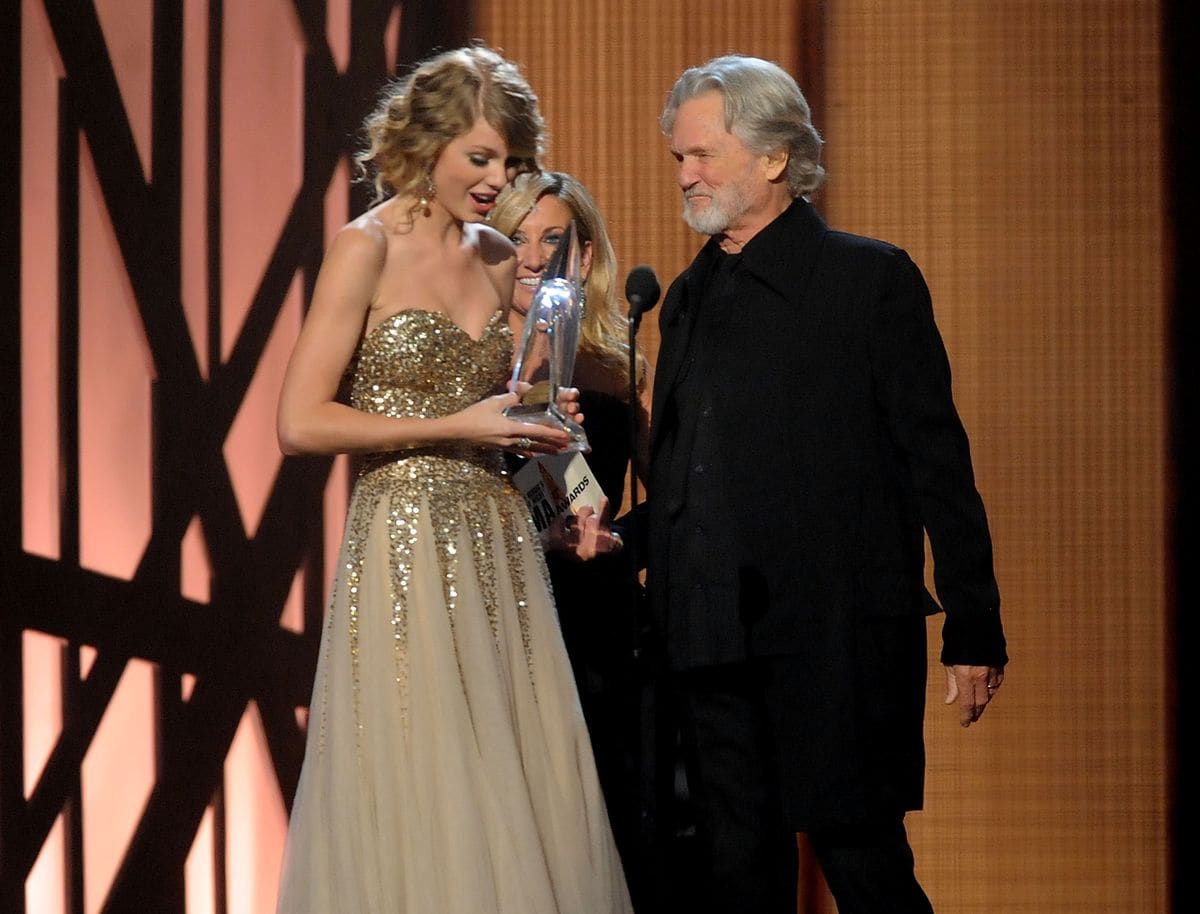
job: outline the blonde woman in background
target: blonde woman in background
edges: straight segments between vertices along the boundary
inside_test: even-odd
[[[641,476],[648,440],[652,379],[649,365],[639,357],[636,369],[637,399],[630,404],[628,333],[616,293],[617,263],[601,214],[592,196],[578,180],[562,172],[536,172],[519,175],[500,197],[488,221],[516,247],[517,270],[509,321],[518,340],[533,296],[557,244],[572,220],[580,240],[584,299],[580,344],[573,377],[592,450],[585,458],[611,504],[620,505],[631,454],[630,410],[636,413],[639,458],[634,462]],[[571,531],[553,527],[546,554],[562,630],[578,686],[609,814],[636,902],[646,853],[639,844],[642,797],[640,786],[640,708],[642,683],[632,655],[636,618],[629,561],[619,537],[609,534],[606,520],[593,516]],[[556,547],[577,544],[580,538],[588,539],[595,557],[585,563]]]

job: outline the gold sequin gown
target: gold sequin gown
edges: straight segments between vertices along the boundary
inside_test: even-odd
[[[507,477],[501,452],[493,449],[431,448],[384,455],[367,461],[356,482],[321,647],[309,718],[306,754],[289,826],[278,909],[283,914],[602,914],[631,910],[597,779],[580,705],[548,589],[544,558],[523,500]],[[453,413],[497,390],[508,373],[513,337],[498,315],[476,341],[440,312],[403,311],[368,333],[359,350],[351,401],[363,411],[398,416],[433,416]]]

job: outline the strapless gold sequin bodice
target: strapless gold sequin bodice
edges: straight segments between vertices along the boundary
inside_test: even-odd
[[[389,317],[367,334],[360,347],[351,393],[352,404],[362,411],[396,417],[433,417],[451,414],[503,389],[512,357],[512,340],[509,328],[498,311],[486,326],[480,339],[475,340],[442,312],[406,309]]]
[[[442,312],[413,309],[392,315],[367,334],[359,348],[351,389],[351,404],[361,411],[393,417],[437,417],[452,414],[504,389],[512,358],[512,333],[498,311],[492,318],[477,341]],[[442,465],[445,460],[479,466],[492,475],[503,475],[503,455],[495,448],[441,446],[430,448],[415,448],[368,456],[360,462],[360,475],[397,463],[408,463],[406,474],[439,476],[447,472],[456,477],[462,467]]]

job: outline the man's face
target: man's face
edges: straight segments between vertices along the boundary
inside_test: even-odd
[[[684,195],[683,218],[692,229],[703,234],[714,235],[737,229],[746,221],[745,217],[765,205],[770,183],[764,169],[765,159],[749,150],[739,138],[725,128],[723,96],[714,90],[684,101],[678,108],[671,134],[671,151],[678,164],[677,179]]]

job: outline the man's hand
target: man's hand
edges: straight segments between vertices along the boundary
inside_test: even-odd
[[[546,547],[563,552],[580,561],[586,561],[600,555],[618,552],[623,548],[623,542],[619,534],[611,529],[609,503],[607,497],[602,497],[599,513],[585,505],[574,515],[569,514],[555,519],[546,533]]]
[[[563,387],[558,390],[557,404],[559,408],[575,421],[581,424],[584,422],[584,416],[580,408],[580,392],[578,388],[572,387]]]
[[[947,677],[947,693],[943,703],[950,705],[957,701],[960,711],[960,725],[967,728],[980,718],[984,710],[1004,680],[1004,669],[983,666],[955,665],[946,667]]]

